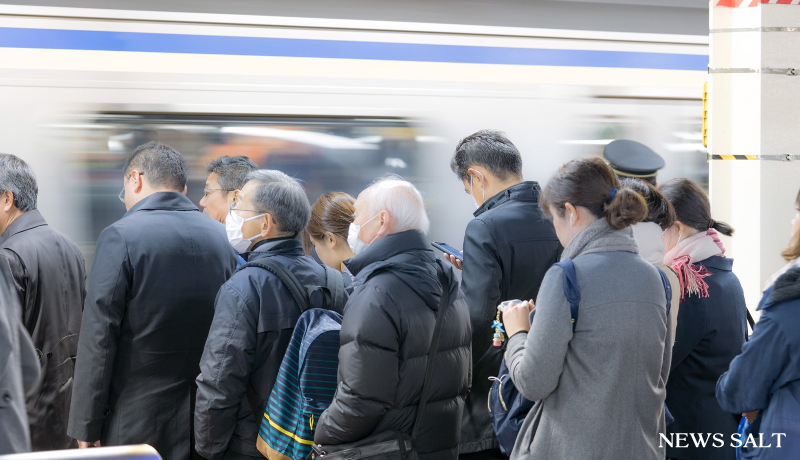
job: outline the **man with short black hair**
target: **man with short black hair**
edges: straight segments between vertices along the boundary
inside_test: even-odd
[[[231,208],[229,221],[236,222],[246,252],[242,253],[247,262],[221,288],[216,299],[214,316],[200,365],[201,373],[197,378],[198,391],[195,417],[196,449],[201,456],[210,459],[263,459],[256,446],[261,418],[298,319],[305,306],[297,304],[287,287],[277,275],[261,267],[250,265],[270,259],[285,266],[303,287],[312,291],[317,287],[327,287],[329,282],[339,283],[341,296],[308,295],[311,308],[326,308],[341,312],[346,297],[341,274],[332,268],[326,268],[304,255],[302,243],[297,237],[305,228],[311,216],[311,206],[301,185],[294,179],[277,170],[257,170],[251,172]]]
[[[207,166],[208,177],[205,184],[204,195],[199,204],[205,214],[224,224],[230,209],[230,205],[234,202],[238,193],[245,183],[248,173],[258,169],[257,165],[245,156],[221,156],[210,162]]]
[[[523,181],[521,156],[515,145],[501,132],[493,130],[482,130],[467,137],[460,141],[451,162],[451,168],[461,181],[467,194],[471,195],[476,205],[475,217],[466,228],[463,246],[464,263],[451,256],[445,256],[457,267],[463,269],[461,285],[469,307],[472,326],[472,357],[473,361],[472,388],[467,400],[462,427],[460,452],[463,458],[502,458],[489,418],[486,403],[491,385],[490,376],[497,376],[503,356],[504,346],[492,346],[494,332],[491,327],[501,301],[513,299],[535,299],[546,271],[560,257],[561,249],[552,224],[544,216],[538,204],[540,188],[536,181]]]
[[[67,434],[67,423],[74,367],[73,359],[76,353],[84,299],[86,274],[83,256],[77,246],[67,237],[49,226],[37,208],[38,187],[34,173],[28,164],[14,155],[0,154],[0,262],[8,266],[11,277],[11,286],[22,308],[21,318],[37,350],[43,376],[40,388],[28,397],[27,408],[30,425],[31,444],[34,451],[65,449],[75,444]]]
[[[214,312],[214,299],[220,287],[234,271],[237,256],[227,241],[222,227],[205,217],[185,195],[187,170],[183,156],[168,146],[157,143],[148,143],[137,148],[125,164],[122,198],[128,211],[121,219],[103,230],[99,237],[85,305],[78,351],[68,433],[78,440],[79,447],[148,443],[166,460],[180,460],[192,457],[192,418],[196,388],[194,380],[199,372],[199,362]]]

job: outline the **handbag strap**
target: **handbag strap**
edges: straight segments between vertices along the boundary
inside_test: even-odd
[[[450,284],[440,260],[437,260],[437,273],[442,289],[441,299],[439,308],[436,314],[436,319],[430,347],[428,353],[425,375],[422,388],[421,396],[416,415],[412,432],[412,441],[415,441],[417,437],[421,419],[429,398],[431,379],[438,350],[438,346],[443,323],[444,311],[450,302]]]

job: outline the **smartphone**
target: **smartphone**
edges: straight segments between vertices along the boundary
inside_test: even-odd
[[[520,304],[524,301],[517,299],[512,299],[514,300],[509,300],[501,302],[497,309],[502,312],[503,311],[508,307],[510,307],[517,304]]]
[[[446,254],[454,256],[459,260],[463,262],[464,256],[462,252],[449,245],[445,243],[437,242],[430,243],[434,248],[438,249]]]

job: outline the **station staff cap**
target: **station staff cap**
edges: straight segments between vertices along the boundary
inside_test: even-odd
[[[603,155],[617,175],[622,176],[646,179],[654,178],[659,170],[665,166],[665,160],[651,149],[644,145],[634,141],[621,139],[615,140],[605,146],[603,151]]]

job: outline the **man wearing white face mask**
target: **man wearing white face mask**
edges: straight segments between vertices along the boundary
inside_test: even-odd
[[[469,384],[470,336],[468,311],[451,267],[436,259],[425,237],[429,224],[421,195],[413,185],[397,178],[389,178],[376,183],[361,193],[355,202],[355,219],[350,228],[348,242],[356,256],[343,262],[354,276],[351,295],[347,302],[341,331],[338,374],[340,383],[333,401],[320,418],[315,435],[315,442],[328,449],[332,446],[361,441],[372,443],[376,437],[397,433],[411,435],[425,377],[428,352],[443,292],[439,279],[440,271],[445,279],[450,301],[442,312],[440,337],[428,393],[433,395],[422,412],[415,447],[420,460],[453,460],[457,458],[461,416]]]
[[[462,426],[461,458],[502,458],[486,408],[487,397],[491,386],[490,376],[497,376],[505,346],[493,346],[492,321],[495,317],[497,305],[503,300],[535,298],[547,269],[558,260],[561,248],[552,225],[544,216],[538,205],[540,187],[536,181],[523,181],[521,155],[515,145],[500,131],[482,130],[460,141],[451,162],[451,167],[476,205],[475,217],[466,228],[463,246],[464,262],[448,257],[450,262],[463,269],[462,286],[469,307],[472,326],[473,379]]]
[[[345,293],[341,273],[329,267],[324,267],[304,255],[302,244],[297,235],[304,230],[311,216],[311,208],[301,184],[280,171],[259,170],[250,172],[226,220],[229,240],[247,261],[220,289],[216,299],[214,317],[200,364],[201,373],[197,378],[198,389],[195,419],[196,447],[199,454],[208,459],[263,459],[256,446],[262,413],[275,381],[294,328],[305,306],[297,304],[286,286],[276,274],[254,264],[270,260],[285,266],[307,291],[311,308],[327,308],[341,312],[346,296],[337,299],[324,294],[322,285],[331,292],[329,281],[341,285],[339,291]]]

